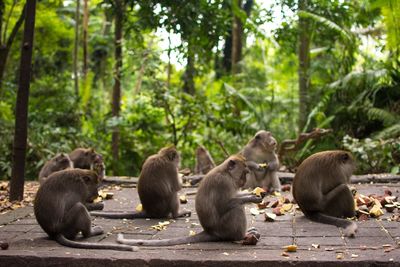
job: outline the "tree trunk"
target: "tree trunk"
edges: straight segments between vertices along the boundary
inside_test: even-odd
[[[79,40],[79,30],[80,10],[80,0],[77,0],[76,6],[75,23],[75,35],[74,46],[73,59],[74,85],[75,95],[76,99],[79,99],[79,86],[78,67],[78,60]]]
[[[231,68],[232,74],[238,73],[239,72],[238,63],[241,59],[242,57],[242,45],[243,27],[242,23],[239,17],[238,17],[234,15],[233,19],[232,32],[232,39],[231,64]],[[240,8],[241,6],[241,0],[237,0],[237,4]]]
[[[194,54],[191,46],[191,42],[189,40],[188,44],[187,53],[187,64],[185,72],[183,76],[184,81],[183,90],[185,92],[191,95],[195,95],[195,87],[194,82],[195,68],[194,63],[195,59],[194,58]]]
[[[298,71],[299,87],[299,110],[298,131],[301,132],[307,131],[307,129],[304,129],[307,121],[308,113],[309,109],[308,104],[308,96],[310,85],[310,78],[309,74],[310,62],[310,44],[309,23],[306,18],[299,17],[299,49],[298,53],[299,67]],[[299,8],[299,11],[307,11],[307,0],[299,0],[298,4]]]
[[[0,97],[2,94],[2,84],[6,65],[9,52],[16,36],[20,28],[24,21],[25,17],[26,4],[25,4],[23,9],[21,12],[20,16],[16,22],[5,44],[2,43],[0,46]],[[0,21],[0,25],[1,23],[3,21]],[[6,33],[4,32],[4,37]],[[4,31],[6,30],[5,28]]]
[[[90,0],[84,0],[83,20],[83,78],[86,82],[86,78],[88,70],[88,24],[89,18],[88,1]]]
[[[123,4],[122,0],[115,0],[115,63],[115,71],[114,75],[115,79],[113,90],[112,109],[112,114],[115,118],[119,116],[120,108],[121,90],[122,68],[122,33],[123,11]],[[117,165],[119,157],[119,142],[120,136],[119,127],[117,126],[113,129],[112,138],[112,144],[113,166],[113,171],[115,176],[117,170]]]
[[[10,186],[10,200],[22,200],[24,191],[25,160],[27,141],[27,124],[28,108],[29,90],[31,74],[31,68],[33,45],[36,4],[36,0],[27,0],[26,5],[26,17],[23,40],[21,50],[20,70],[19,79],[19,86],[17,94],[14,141],[13,152],[13,163]]]

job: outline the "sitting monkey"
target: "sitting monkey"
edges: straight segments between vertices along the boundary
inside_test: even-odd
[[[260,203],[263,198],[247,193],[240,193],[239,191],[246,181],[246,176],[249,171],[246,165],[245,159],[239,155],[235,155],[230,157],[221,164],[210,171],[201,182],[196,195],[195,204],[200,223],[203,228],[202,232],[193,236],[173,238],[172,239],[156,240],[125,239],[121,233],[116,241],[123,244],[153,246],[165,246],[200,242],[223,241],[242,241],[246,234],[247,222],[244,208],[244,204],[249,203]],[[258,233],[253,229],[248,232],[257,236]]]
[[[276,140],[269,131],[261,130],[248,142],[241,152],[242,155],[246,158],[250,171],[244,188],[249,188],[262,187],[271,191],[281,191],[281,184],[277,172],[279,168],[279,161],[275,152],[277,144]]]
[[[347,185],[355,168],[355,163],[351,154],[345,151],[336,150],[334,151],[326,151],[317,153],[310,156],[301,163],[296,172],[293,182],[292,190],[293,196],[305,216],[310,219],[317,222],[334,225],[343,228],[346,236],[354,237],[358,227],[355,223],[342,218],[351,217],[355,217],[355,205],[352,193]]]
[[[106,249],[131,251],[138,249],[132,246],[109,244],[85,243],[73,241],[80,231],[84,237],[87,237],[103,234],[103,230],[100,226],[91,227],[91,219],[88,211],[84,204],[93,200],[98,196],[98,190],[99,180],[97,175],[94,171],[79,169],[68,169],[53,173],[43,185],[39,188],[34,201],[34,213],[37,221],[43,230],[47,233],[50,238],[55,240],[62,245],[75,248],[102,249]]]

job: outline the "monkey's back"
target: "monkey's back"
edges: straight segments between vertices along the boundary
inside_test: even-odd
[[[137,188],[140,200],[143,206],[143,209],[150,215],[165,217],[171,212],[170,205],[172,197],[177,197],[176,193],[178,190],[173,185],[178,182],[177,171],[175,167],[169,162],[164,161],[155,154],[147,159],[143,165],[139,178]]]
[[[196,210],[200,223],[205,231],[209,233],[223,238],[232,236],[232,233],[225,233],[235,227],[227,225],[233,223],[241,230],[246,228],[246,220],[243,206],[234,207],[235,216],[234,221],[227,221],[223,218],[226,213],[226,208],[228,205],[228,201],[234,196],[236,192],[229,178],[225,177],[223,173],[220,173],[220,168],[216,167],[207,174],[203,179],[200,184],[196,194],[195,205]],[[228,211],[232,213],[232,210]]]
[[[330,151],[325,151],[316,153],[310,156],[299,165],[294,178],[292,188],[293,197],[304,212],[305,208],[303,203],[314,202],[319,202],[323,194],[325,194],[340,184],[347,183],[344,175],[341,171],[341,164],[338,160],[338,156],[339,156],[346,152],[338,150],[332,150]]]
[[[79,180],[71,181],[71,177],[69,175],[65,175],[65,171],[60,171],[50,175],[48,179],[40,186],[34,201],[34,213],[37,221],[44,231],[51,237],[53,237],[61,232],[65,213],[78,202],[84,202],[86,197],[84,181],[79,182]],[[76,170],[67,170],[73,172]]]

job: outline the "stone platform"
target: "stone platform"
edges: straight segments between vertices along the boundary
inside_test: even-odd
[[[400,223],[388,220],[391,214],[387,213],[378,219],[371,219],[358,223],[358,232],[355,238],[344,237],[340,229],[333,226],[309,222],[298,209],[277,217],[274,222],[264,222],[264,214],[251,215],[250,210],[256,204],[248,204],[246,208],[249,227],[254,226],[261,232],[261,238],[256,246],[245,246],[237,243],[223,242],[190,244],[167,247],[140,247],[139,252],[129,252],[75,249],[62,246],[49,239],[36,222],[31,207],[22,208],[0,215],[0,240],[9,242],[9,250],[0,250],[0,267],[27,266],[83,266],[87,267],[94,266],[225,266],[325,266],[400,266]],[[124,233],[126,238],[168,238],[189,235],[190,231],[200,232],[201,230],[194,208],[194,195],[188,195],[188,203],[181,205],[182,209],[192,210],[192,216],[187,219],[183,218],[171,221],[165,230],[159,231],[150,228],[162,220],[148,220],[144,219],[130,220],[115,220],[99,218],[93,218],[93,224],[102,226],[106,234],[87,239],[92,242],[115,242],[117,233]],[[124,211],[134,209],[139,202],[135,188],[122,188],[114,191],[114,198],[105,202],[105,210],[115,210]],[[374,193],[382,196],[385,189],[390,189],[394,195],[400,196],[400,184],[380,184],[354,185],[359,192],[366,195]],[[285,253],[283,247],[292,244],[297,244],[297,252]],[[182,193],[194,192],[195,188],[186,188]],[[266,199],[276,200],[276,196],[267,196]],[[290,198],[290,193],[286,192],[281,194]]]

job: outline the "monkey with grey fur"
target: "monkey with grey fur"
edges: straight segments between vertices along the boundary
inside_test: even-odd
[[[175,147],[172,146],[161,149],[158,153],[147,158],[142,167],[137,186],[139,197],[142,204],[143,210],[139,212],[106,212],[91,212],[91,215],[116,219],[155,218],[174,218],[190,216],[192,212],[188,211],[179,212],[179,201],[178,192],[182,189],[181,180],[178,174],[178,170],[180,162],[180,156]]]
[[[317,222],[334,225],[343,228],[345,236],[354,237],[357,230],[357,224],[343,218],[355,216],[355,205],[352,193],[347,185],[355,168],[355,163],[353,157],[349,152],[338,150],[320,152],[312,155],[303,161],[297,169],[293,182],[292,190],[293,196],[305,216],[310,219]]]
[[[253,138],[246,145],[240,153],[246,158],[250,171],[247,181],[243,188],[263,187],[271,191],[281,191],[281,184],[277,172],[279,169],[279,161],[275,152],[277,144],[276,140],[269,131],[262,130],[257,132]],[[265,164],[265,166],[259,165],[261,164]]]
[[[61,153],[56,155],[44,164],[44,165],[39,173],[39,183],[42,184],[46,180],[49,175],[55,172],[69,168],[73,168],[73,163],[70,159],[68,155],[69,154]]]
[[[247,203],[260,203],[263,198],[247,193],[239,193],[239,189],[244,185],[248,171],[245,160],[241,155],[235,155],[230,157],[221,164],[210,171],[201,182],[196,195],[195,204],[200,223],[203,228],[202,232],[193,236],[184,237],[160,240],[151,240],[125,239],[122,234],[118,235],[117,242],[124,244],[134,245],[157,246],[165,246],[201,242],[224,241],[242,241],[246,234],[247,222],[244,207],[243,205]],[[254,234],[254,229],[249,232]]]
[[[90,202],[98,196],[98,190],[99,180],[97,175],[94,171],[79,169],[68,169],[51,174],[39,189],[34,200],[34,213],[37,221],[43,230],[47,233],[50,238],[55,240],[62,245],[75,248],[98,249],[105,249],[129,251],[135,251],[137,248],[125,245],[89,243],[73,241],[80,231],[85,238],[97,235],[103,234],[103,229],[98,226],[92,227],[90,215],[84,204],[86,202]]]

